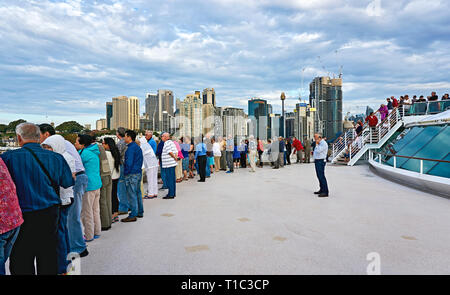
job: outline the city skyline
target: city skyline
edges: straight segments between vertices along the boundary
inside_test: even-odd
[[[447,77],[450,62],[447,12],[450,3],[430,3],[423,1],[311,1],[306,4],[294,1],[249,1],[245,2],[216,0],[211,7],[199,1],[189,4],[177,1],[164,3],[144,1],[122,1],[89,3],[80,1],[8,1],[1,6],[0,35],[5,40],[0,47],[0,63],[2,84],[0,88],[0,124],[21,118],[36,122],[53,121],[59,124],[68,118],[94,126],[97,119],[104,117],[104,101],[120,95],[135,96],[141,100],[140,109],[144,109],[144,94],[159,89],[171,89],[174,93],[174,99],[183,97],[194,89],[214,88],[217,94],[217,105],[238,107],[246,110],[247,100],[252,97],[259,97],[271,103],[275,113],[280,113],[279,93],[286,92],[286,110],[292,110],[298,102],[299,89],[303,99],[308,101],[308,84],[314,77],[338,74],[342,64],[343,70],[344,112],[363,113],[367,105],[374,107],[387,96],[407,94],[427,95],[434,90],[441,94],[448,91],[450,84]],[[195,18],[200,12],[203,18]]]

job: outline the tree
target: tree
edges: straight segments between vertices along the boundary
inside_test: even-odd
[[[8,124],[7,129],[8,130],[12,130],[14,133],[17,126],[18,125],[27,121],[23,119],[18,119],[20,120],[13,121]]]
[[[78,136],[76,135],[78,134],[70,133],[71,134],[65,133],[67,134],[62,134],[63,137],[67,140],[73,144],[74,144]]]
[[[78,133],[84,129],[84,127],[75,121],[68,121],[59,125],[55,128],[56,130],[65,133]]]
[[[8,129],[8,125],[4,124],[0,124],[0,133],[5,133]]]

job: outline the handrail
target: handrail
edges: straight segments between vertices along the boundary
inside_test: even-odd
[[[389,121],[390,120],[388,120],[390,116],[395,110],[400,108],[400,106],[393,108],[391,112],[387,115],[383,121],[381,121],[375,126],[373,127],[378,127],[383,124]],[[363,130],[358,134],[357,135],[357,136],[352,139],[351,138],[347,144],[347,146],[352,144],[358,137],[362,136],[365,128],[367,127],[365,122],[365,124],[363,126]],[[378,109],[377,112],[379,111]],[[367,124],[368,126],[368,123]]]
[[[337,138],[331,143],[334,144],[340,139],[340,138],[344,136],[345,132],[343,132],[343,134]],[[363,126],[363,131],[365,128],[367,124],[368,126],[368,122],[364,122],[362,128]],[[379,109],[374,113],[375,116],[378,112],[379,114]],[[359,133],[362,134],[362,133],[363,132]]]
[[[375,151],[376,154],[381,155],[395,157],[405,158],[409,159],[413,159],[427,161],[439,162],[450,163],[450,161],[444,160],[431,159],[416,157],[405,156],[401,155],[397,155],[381,153],[376,153]]]

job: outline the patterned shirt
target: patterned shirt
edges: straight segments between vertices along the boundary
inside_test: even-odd
[[[16,228],[23,223],[22,213],[19,204],[16,192],[16,188],[7,168],[2,159],[0,157],[0,217],[0,234],[3,234]]]
[[[162,162],[162,168],[168,168],[177,166],[177,162],[171,157],[169,153],[171,152],[176,156],[178,155],[178,151],[175,145],[171,140],[167,140],[164,144],[164,145],[161,156]]]

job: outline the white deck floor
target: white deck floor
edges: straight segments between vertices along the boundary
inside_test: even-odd
[[[365,274],[368,263],[365,256],[370,252],[378,252],[381,257],[381,274],[450,274],[450,200],[405,187],[376,176],[365,166],[327,166],[326,170],[330,191],[330,198],[317,198],[313,193],[318,187],[313,164],[294,164],[278,170],[268,168],[258,169],[256,173],[249,173],[247,169],[237,169],[234,174],[226,174],[222,171],[211,176],[206,183],[197,183],[196,179],[177,184],[177,198],[173,200],[144,200],[145,217],[134,223],[116,223],[111,230],[102,233],[101,238],[89,243],[89,255],[81,260],[82,274]],[[160,196],[166,195],[160,190]]]

